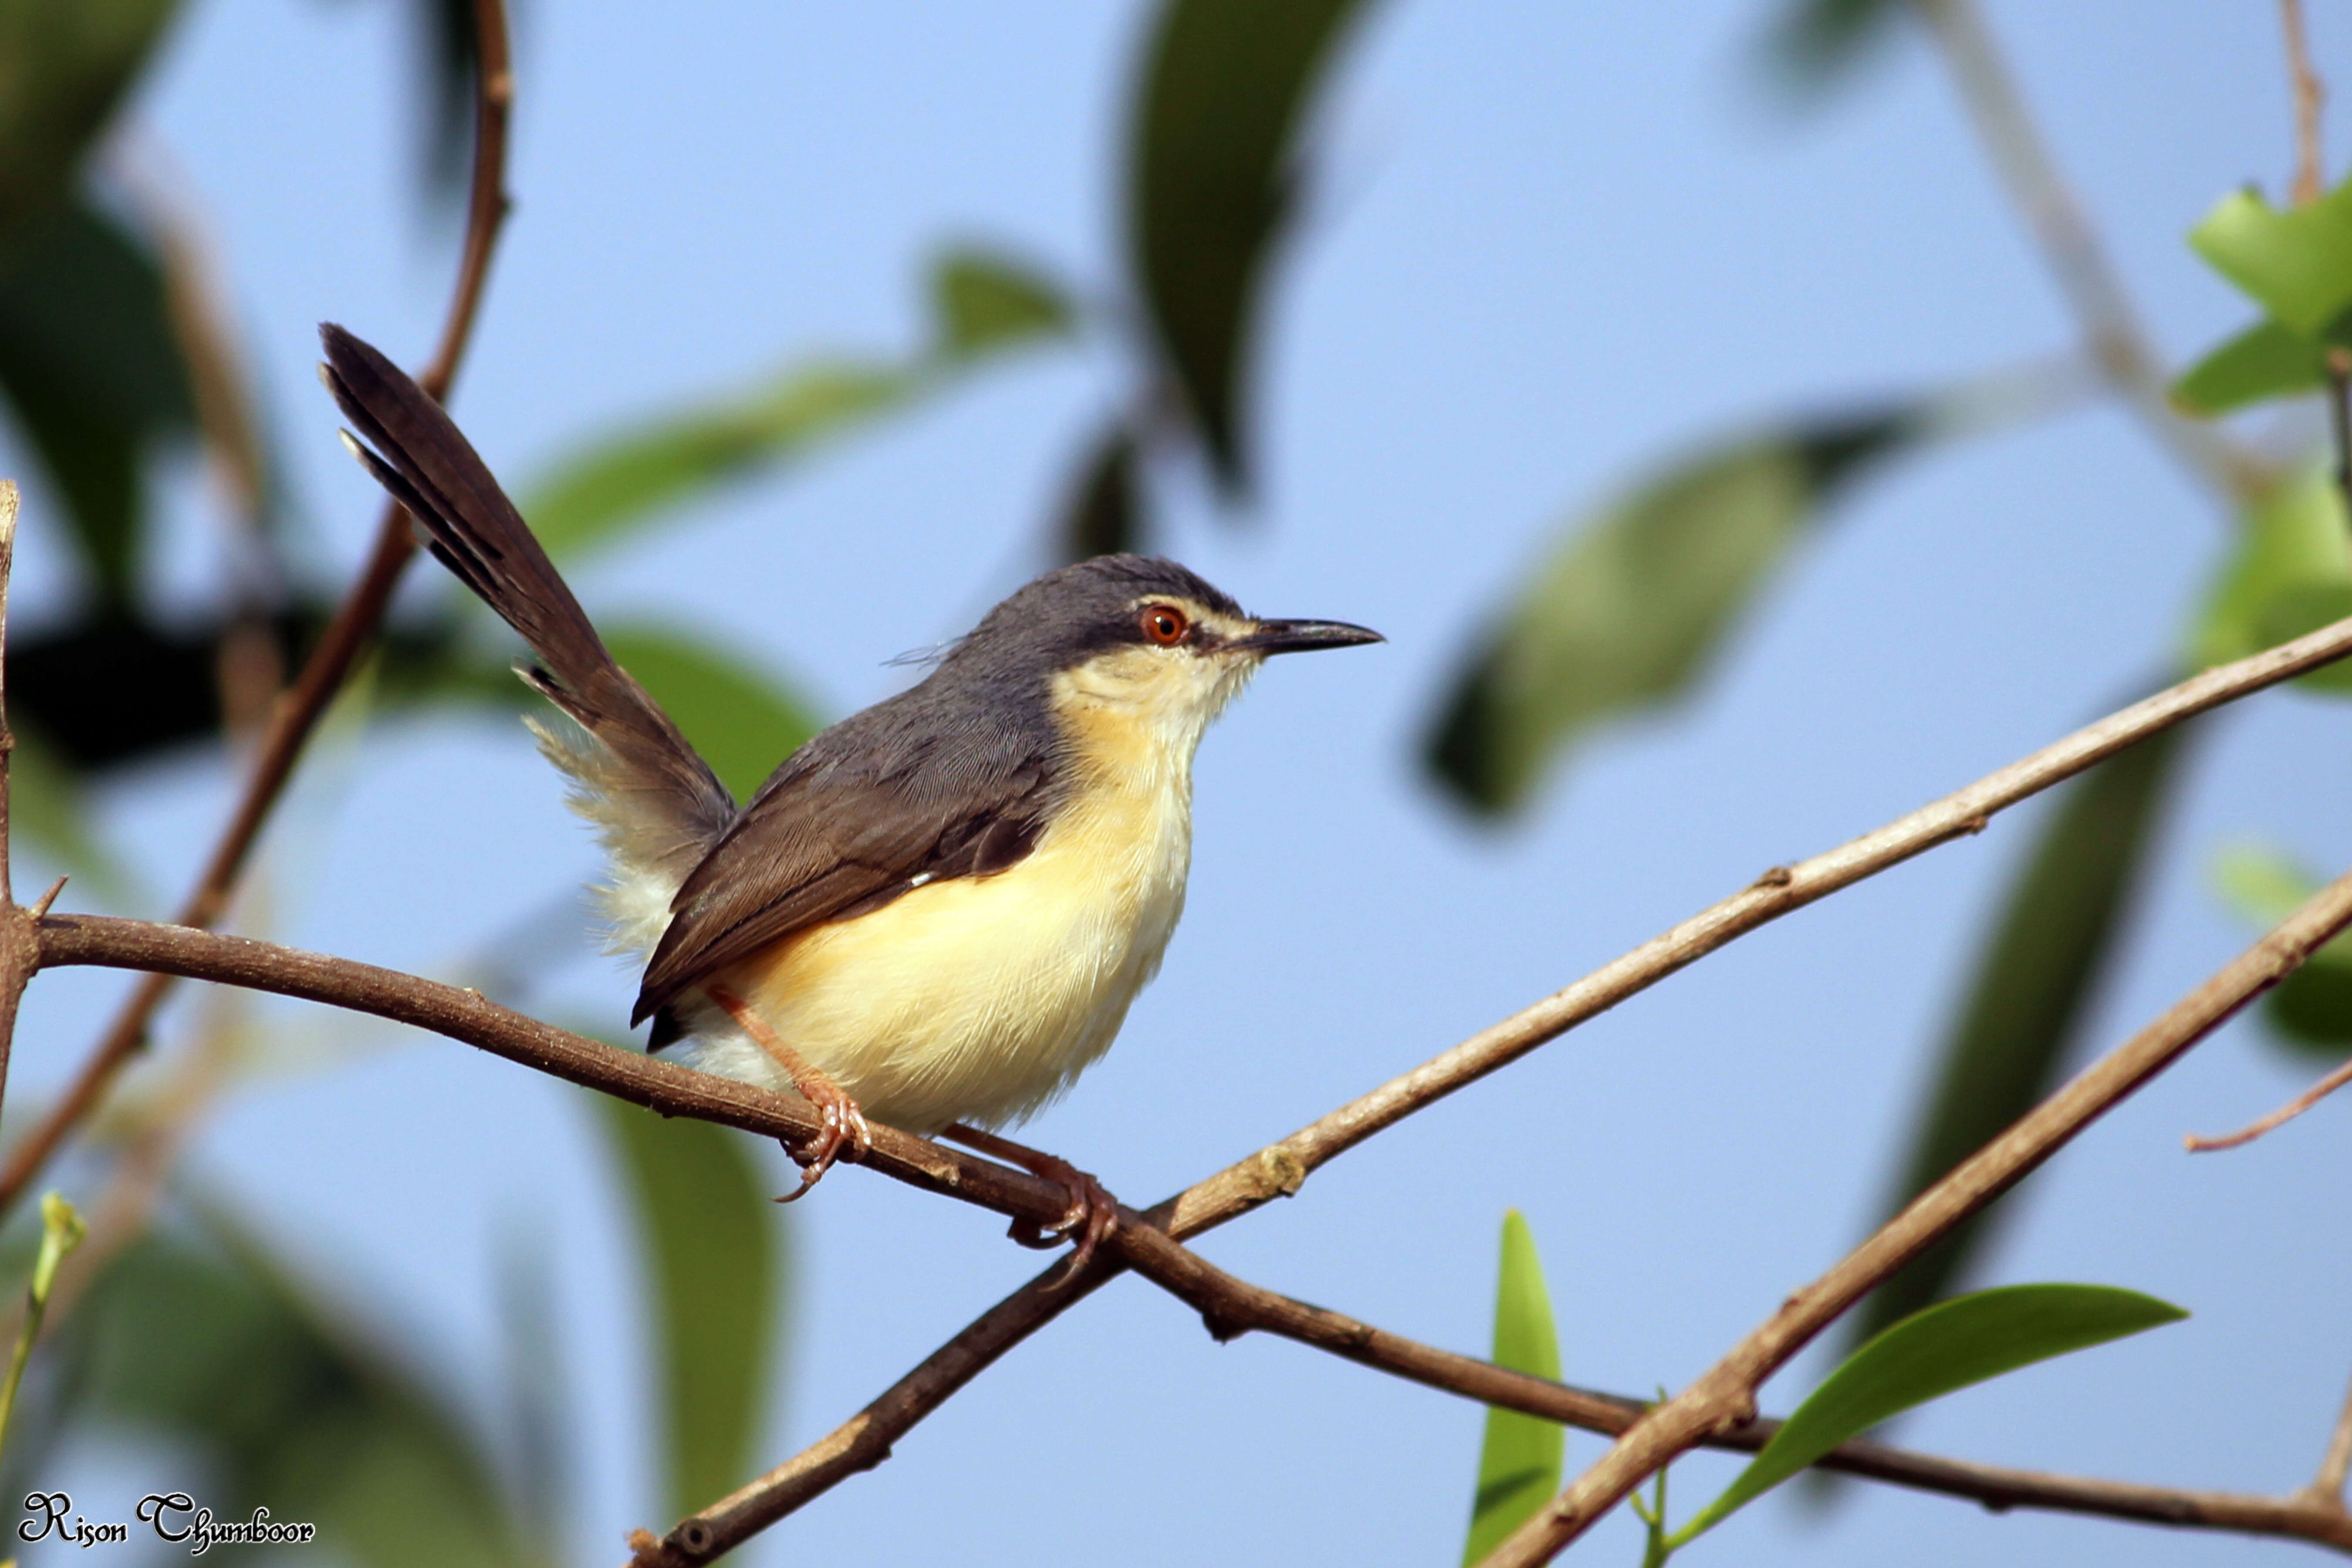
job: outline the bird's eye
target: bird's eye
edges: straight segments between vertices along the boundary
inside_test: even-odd
[[[1156,604],[1145,607],[1140,617],[1140,627],[1146,638],[1158,646],[1173,647],[1183,641],[1190,628],[1189,622],[1182,611],[1171,605]]]

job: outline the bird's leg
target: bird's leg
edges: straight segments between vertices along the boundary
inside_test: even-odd
[[[806,1156],[794,1155],[803,1164],[801,1186],[776,1201],[791,1202],[806,1194],[846,1149],[854,1163],[872,1150],[871,1131],[859,1105],[838,1084],[781,1040],[739,994],[722,985],[708,984],[702,988],[710,1000],[720,1007],[782,1068],[798,1092],[823,1114],[823,1131]]]
[[[1071,1204],[1061,1219],[1050,1228],[1024,1216],[1014,1218],[1007,1235],[1023,1246],[1042,1248],[1053,1247],[1065,1237],[1075,1240],[1072,1272],[1084,1268],[1100,1242],[1112,1233],[1118,1223],[1118,1202],[1092,1174],[1079,1170],[1065,1160],[961,1122],[944,1128],[941,1136],[988,1155],[1012,1163],[1065,1188]]]

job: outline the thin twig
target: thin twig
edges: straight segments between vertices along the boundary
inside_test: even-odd
[[[2201,479],[2216,487],[2236,507],[2257,497],[2269,479],[2263,465],[2210,426],[2183,418],[2170,407],[2158,356],[2093,226],[2054,163],[1973,0],[1921,0],[1917,8],[1952,71],[1965,108],[2000,177],[2032,235],[2081,329],[2086,350],[2108,381],[2160,443]]]
[[[2321,127],[2322,110],[2326,97],[2324,84],[2313,68],[2301,0],[2281,0],[2282,21],[2295,121],[2296,161],[2290,198],[2297,206],[2316,201],[2324,192],[2324,159]]]
[[[291,691],[282,698],[257,750],[245,791],[179,915],[178,924],[209,928],[224,915],[248,856],[311,733],[379,626],[403,570],[415,549],[397,506],[386,506],[368,563],[312,652]],[[417,380],[436,398],[446,397],[467,344],[508,202],[503,184],[513,86],[503,0],[474,0],[479,66],[477,86],[475,153],[468,223],[459,270],[435,356]],[[133,991],[45,1120],[16,1146],[0,1173],[0,1215],[13,1207],[73,1130],[92,1112],[123,1063],[143,1045],[152,1015],[171,986],[168,977],[150,974]]]
[[[2352,1389],[2348,1391],[2314,1481],[2299,1494],[2297,1499],[2341,1512],[2345,1511],[2344,1492],[2348,1473],[2352,1473]]]
[[[2285,1105],[2232,1133],[2210,1137],[2191,1134],[2184,1138],[2185,1148],[2193,1152],[2226,1151],[2244,1145],[2305,1112],[2327,1096],[2352,1080],[2352,1060],[2347,1060]]]
[[[2087,1068],[1931,1187],[1819,1279],[1793,1293],[1775,1313],[1682,1394],[1649,1412],[1592,1467],[1489,1554],[1483,1568],[1528,1568],[1549,1561],[1654,1472],[1713,1433],[1752,1418],[1756,1392],[1762,1383],[1872,1289],[1965,1218],[1981,1210],[2284,975],[2352,921],[2352,872],[2347,872],[2127,1042]]]
[[[1980,830],[1993,814],[2159,731],[2352,650],[2352,620],[2232,665],[2219,667],[2119,712],[1888,826],[1792,868],[1776,868],[1748,887],[1556,994],[1148,1211],[1145,1221],[1183,1242],[1300,1187],[1314,1169],[1394,1121],[1606,1010],[1760,925],[1956,837]],[[1056,1267],[991,1310],[847,1423],[807,1451],[672,1531],[670,1540],[708,1528],[730,1546],[887,1456],[892,1444],[987,1365],[1100,1285],[1100,1278],[1083,1277],[1060,1296],[1043,1289]]]

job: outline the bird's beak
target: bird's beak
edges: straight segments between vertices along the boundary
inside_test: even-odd
[[[1319,620],[1270,620],[1257,622],[1254,630],[1226,642],[1219,651],[1267,655],[1384,642],[1382,635],[1357,625]]]

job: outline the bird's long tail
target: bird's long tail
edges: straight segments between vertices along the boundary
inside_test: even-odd
[[[668,895],[737,815],[734,800],[658,704],[615,662],[547,554],[474,448],[436,402],[380,352],[338,325],[320,329],[327,358],[321,377],[365,445],[345,437],[355,456],[409,514],[429,551],[527,640],[538,661],[518,673],[586,731],[593,745],[537,729],[546,753],[577,783],[573,805],[598,826],[617,865],[607,900],[616,921],[616,945],[646,946],[666,919]]]

